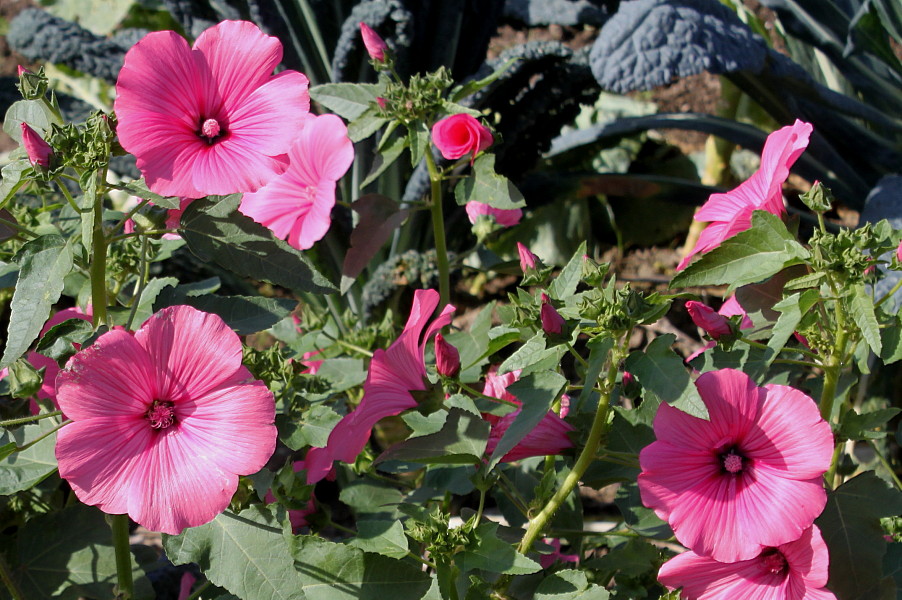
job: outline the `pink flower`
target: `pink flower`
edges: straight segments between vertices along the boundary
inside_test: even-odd
[[[902,263],[902,240],[900,240],[900,242],[896,250],[895,255],[898,262]]]
[[[501,227],[510,227],[518,224],[522,217],[522,209],[500,209],[494,208],[487,204],[476,201],[468,201],[465,206],[465,209],[471,224],[476,224],[480,215],[485,215],[494,219]]]
[[[445,340],[443,336],[439,333],[435,338],[436,369],[439,374],[445,377],[455,377],[460,371],[461,365],[459,351]]]
[[[501,462],[510,462],[534,456],[556,455],[574,446],[567,434],[575,429],[554,412],[549,410],[539,423],[507,453],[502,457]],[[494,367],[487,374],[483,394],[492,397],[523,405],[520,401],[505,388],[518,379],[521,371],[517,370],[498,376]],[[486,448],[486,455],[491,456],[506,431],[522,410],[518,409],[501,417],[484,413],[483,417],[492,425]],[[569,397],[565,402],[569,408]]]
[[[238,21],[225,21],[201,33],[193,47],[173,31],[151,32],[129,50],[118,79],[115,109],[119,121],[117,133],[122,146],[134,155],[150,189],[160,195],[196,198],[207,195],[254,191],[285,170],[287,163],[285,156],[309,111],[308,79],[294,70],[270,75],[282,59],[282,46],[277,38],[264,35],[253,23]]]
[[[760,167],[750,178],[729,192],[713,194],[695,215],[694,220],[709,223],[699,237],[695,247],[678,265],[677,270],[685,268],[695,254],[707,252],[717,247],[725,240],[751,227],[751,215],[754,210],[764,210],[776,215],[785,214],[782,198],[782,185],[788,177],[789,170],[807,146],[813,128],[811,124],[796,120],[793,125],[784,127],[768,136],[761,157]]]
[[[557,335],[561,334],[566,324],[565,320],[550,303],[550,299],[544,292],[541,295],[542,302],[540,310],[540,318],[543,331],[548,335]]]
[[[424,354],[425,345],[430,338],[450,323],[454,307],[446,304],[438,317],[427,328],[427,324],[439,302],[439,294],[433,290],[416,290],[408,321],[398,339],[386,350],[376,350],[370,364],[369,372],[364,387],[364,396],[357,408],[341,420],[329,435],[328,443],[325,448],[312,448],[307,455],[308,483],[315,483],[327,475],[335,459],[351,464],[365,446],[376,423],[383,418],[396,415],[418,405],[411,392],[427,390]]]
[[[371,59],[380,63],[385,61],[385,51],[389,48],[384,40],[371,28],[364,22],[359,23],[361,36],[365,47]]]
[[[820,416],[816,404],[805,394],[788,386],[770,385],[760,388],[741,371],[726,369],[702,374],[695,383],[711,417],[708,421],[689,415],[662,402],[653,423],[657,440],[641,451],[639,485],[643,503],[669,523],[679,541],[697,554],[725,563],[754,558],[768,547],[775,547],[798,538],[825,506],[826,498],[821,477],[830,465],[834,442],[830,427]]]
[[[726,299],[718,311],[719,314],[725,317],[739,316],[743,317],[740,321],[740,330],[748,329],[753,327],[753,323],[744,308],[739,303],[735,295],[735,294]]]
[[[258,472],[273,453],[276,440],[274,399],[272,393],[241,364],[242,348],[240,340],[219,317],[184,305],[159,310],[134,334],[118,328],[101,335],[95,343],[72,357],[57,379],[57,399],[61,408],[73,422],[59,430],[56,452],[61,477],[67,480],[80,500],[111,514],[127,513],[133,520],[151,530],[176,534],[187,528],[207,523],[226,508],[238,486],[238,476]]]
[[[22,143],[26,151],[29,160],[33,166],[36,165],[46,168],[50,167],[50,159],[53,153],[52,147],[33,129],[27,123],[24,122],[20,123],[22,139]]]
[[[293,533],[296,534],[304,527],[308,525],[307,516],[317,512],[315,497],[311,496],[304,508],[296,510],[291,509],[287,510],[290,524],[291,524]],[[293,463],[293,471],[297,473],[302,471],[306,468],[304,460],[300,460]],[[278,501],[272,491],[268,491],[264,498],[264,501],[267,505]]]
[[[716,340],[725,335],[729,335],[732,332],[728,319],[703,303],[695,301],[687,301],[685,305],[688,312],[694,324],[702,329],[712,338]]]
[[[189,572],[184,572],[181,578],[180,582],[178,600],[187,600],[191,594],[191,589],[196,581],[196,578]]]
[[[579,554],[565,554],[561,553],[561,543],[559,538],[543,538],[543,542],[553,547],[553,552],[540,555],[539,560],[542,568],[546,569],[552,566],[559,560],[565,562],[578,563],[580,559]]]
[[[813,525],[804,531],[799,538],[776,547],[766,548],[755,557],[737,562],[723,563],[690,551],[676,556],[661,567],[658,578],[661,583],[671,589],[682,587],[681,597],[688,600],[728,600],[745,599],[768,600],[835,600],[835,595],[823,587],[827,584],[829,558],[827,548],[817,527]]]
[[[21,65],[17,65],[17,76],[20,77],[25,73],[30,73],[31,71]]]
[[[517,248],[519,256],[521,269],[524,273],[531,269],[536,269],[538,257],[527,248],[521,242],[517,242]]]
[[[309,118],[300,134],[289,150],[290,165],[286,171],[255,192],[243,195],[239,211],[272,230],[274,235],[287,240],[291,246],[303,250],[308,249],[325,235],[331,225],[331,212],[335,202],[335,191],[336,183],[350,167],[354,158],[353,145],[347,136],[347,128],[339,117],[332,114]]]
[[[432,129],[432,139],[444,158],[452,160],[471,154],[471,164],[479,152],[489,147],[493,142],[492,132],[471,115],[464,113],[459,113],[444,118],[435,123]]]

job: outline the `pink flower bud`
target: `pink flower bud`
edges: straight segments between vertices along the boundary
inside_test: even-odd
[[[695,301],[687,301],[686,308],[695,324],[702,329],[712,338],[716,340],[722,336],[731,333],[731,329],[728,319],[703,303]]]
[[[902,242],[901,240],[898,246],[897,245],[896,254],[895,252],[896,257],[899,262],[902,262]]]
[[[542,304],[540,311],[540,317],[543,331],[549,335],[554,335],[561,334],[566,324],[566,322],[550,303],[549,297],[544,292],[541,296]]]
[[[359,22],[360,30],[363,41],[370,58],[378,62],[385,62],[385,51],[388,47],[384,40],[371,28],[363,22]]]
[[[21,65],[17,65],[17,73],[18,77],[20,77],[25,73],[30,72],[30,71]]]
[[[455,347],[447,342],[439,332],[435,338],[436,367],[439,374],[445,377],[455,377],[460,371],[461,366],[459,352]]]
[[[634,383],[635,377],[629,371],[624,371],[622,375],[622,385],[625,387]]]
[[[530,269],[537,269],[537,256],[534,254],[521,243],[517,241],[517,246],[520,262],[521,270],[525,272]]]
[[[43,167],[49,167],[50,162],[50,158],[53,152],[52,147],[45,141],[41,138],[39,134],[26,123],[22,121],[21,125],[22,143],[26,150],[29,159],[32,165],[39,165]]]
[[[432,127],[432,139],[444,158],[452,160],[471,154],[471,164],[479,152],[489,147],[493,142],[493,137],[489,129],[483,125],[474,117],[465,113],[458,113],[440,120]]]
[[[380,108],[380,109],[385,110],[387,106],[387,102],[385,99],[381,97],[377,97],[376,100],[377,103]]]

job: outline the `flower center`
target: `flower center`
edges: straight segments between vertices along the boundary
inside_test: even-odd
[[[199,133],[200,137],[204,138],[208,144],[212,144],[215,140],[223,132],[220,124],[215,118],[207,118],[201,125],[201,130]]]
[[[771,548],[764,551],[760,556],[761,563],[766,571],[775,574],[780,574],[785,573],[788,567],[787,562],[783,554],[777,548]]]
[[[145,418],[149,423],[152,428],[160,430],[165,429],[171,426],[175,423],[175,417],[174,402],[163,400],[154,400],[150,407],[145,414]]]
[[[733,474],[739,473],[743,468],[744,458],[731,449],[731,450],[722,455],[723,465],[725,470],[730,473]]]

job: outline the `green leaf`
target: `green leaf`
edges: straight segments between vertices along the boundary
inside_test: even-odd
[[[472,464],[480,461],[485,451],[490,429],[489,423],[477,415],[473,415],[460,409],[452,408],[442,429],[437,433],[409,439],[393,446],[384,452],[377,458],[376,463],[392,460],[432,464]]]
[[[886,430],[886,423],[902,411],[902,409],[891,407],[859,414],[851,409],[842,416],[840,428],[837,433],[839,437],[858,441],[872,439],[882,439],[890,432]]]
[[[94,209],[97,198],[97,171],[93,171],[88,175],[86,185],[83,185],[84,193],[80,200],[81,244],[86,255],[91,255],[93,246],[93,232],[95,217],[95,213]]]
[[[886,364],[890,364],[902,359],[902,319],[898,314],[891,319],[887,327],[880,329],[882,350],[880,357]]]
[[[306,411],[301,419],[294,418],[288,415],[277,415],[276,420],[280,440],[290,448],[296,451],[308,446],[319,447],[325,447],[328,441],[328,437],[332,430],[341,418],[332,408],[323,404],[316,404]]]
[[[408,134],[408,143],[411,153],[411,165],[414,167],[422,160],[426,151],[431,151],[430,144],[430,132],[425,126],[421,125],[409,129]]]
[[[10,306],[11,310],[6,346],[0,364],[0,368],[7,366],[20,357],[37,337],[50,312],[51,307],[59,298],[64,286],[64,278],[71,271],[73,263],[73,255],[71,247],[60,235],[46,235],[27,242],[20,250],[15,259],[20,268],[18,279]]]
[[[241,598],[259,600],[303,600],[305,596],[301,587],[304,580],[295,570],[291,553],[278,521],[267,508],[252,506],[238,514],[226,511],[207,524],[191,528],[176,536],[163,534],[163,545],[169,559],[175,564],[197,563],[209,581]]]
[[[201,260],[214,262],[240,275],[257,279],[296,290],[314,293],[329,293],[335,291],[335,287],[313,267],[305,254],[273,236],[271,231],[237,211],[240,195],[235,194],[223,197],[211,197],[195,200],[182,215],[180,231],[190,250]]]
[[[348,126],[348,136],[351,141],[356,143],[369,137],[375,133],[385,125],[389,123],[389,119],[384,117],[381,110],[373,106],[351,121]]]
[[[615,548],[605,555],[587,562],[584,566],[596,572],[600,572],[601,576],[599,580],[609,579],[619,573],[628,577],[639,577],[656,571],[659,565],[659,550],[643,539],[633,538],[626,543]]]
[[[570,569],[555,572],[543,580],[536,589],[534,600],[608,600],[610,593],[603,587],[589,583],[586,574],[582,571]]]
[[[547,413],[552,403],[562,391],[567,382],[566,378],[553,371],[543,371],[526,376],[508,386],[508,391],[516,397],[522,404],[522,409],[502,436],[493,452],[488,467],[490,469],[494,468],[508,452],[514,448],[527,434],[533,430]]]
[[[541,570],[541,566],[531,559],[521,554],[509,543],[498,538],[496,532],[498,528],[498,523],[483,523],[477,527],[474,533],[477,539],[475,547],[466,549],[455,556],[455,563],[463,573],[476,569],[480,569],[494,573],[517,575],[533,573]]]
[[[576,404],[577,409],[582,409],[594,391],[594,385],[601,373],[609,353],[613,346],[614,340],[609,337],[602,337],[598,336],[591,339],[587,344],[590,352],[588,360],[588,365],[584,379],[585,383],[581,391]]]
[[[625,370],[637,376],[643,388],[651,391],[658,397],[675,407],[691,415],[704,419],[708,418],[707,410],[681,359],[671,348],[676,339],[675,334],[663,334],[654,339],[645,350],[632,352],[625,362]]]
[[[522,208],[526,206],[525,200],[517,188],[505,177],[495,172],[495,156],[491,154],[483,154],[474,162],[473,175],[459,183],[455,188],[455,197],[458,205],[464,205],[471,200],[475,200],[499,209],[509,209]]]
[[[879,326],[875,315],[874,304],[863,283],[853,285],[851,298],[849,300],[849,311],[851,316],[867,344],[874,353],[879,356],[882,351],[882,343]]]
[[[19,100],[10,106],[5,115],[3,125],[3,130],[18,143],[22,144],[21,123],[27,123],[43,138],[51,131],[51,124],[64,125],[41,100]]]
[[[133,326],[137,327],[151,317],[154,311],[156,299],[165,288],[177,286],[179,282],[177,278],[173,277],[165,277],[163,278],[153,278],[148,281],[145,286],[138,301],[138,305],[135,311],[135,316],[132,322]],[[124,325],[127,317],[123,314],[122,323]],[[157,306],[156,309],[163,308],[163,306]],[[130,310],[123,312],[127,315]]]
[[[557,367],[567,350],[565,345],[559,344],[546,349],[546,335],[540,330],[521,347],[503,362],[498,371],[501,374],[521,369],[521,377],[536,372],[543,372]]]
[[[95,333],[91,321],[75,318],[66,320],[54,326],[42,336],[35,349],[38,353],[58,361],[67,359],[76,353],[75,344],[83,344]]]
[[[476,92],[492,83],[502,76],[512,65],[522,59],[519,57],[515,57],[507,60],[503,63],[492,73],[483,79],[477,80],[471,80],[452,89],[450,97],[453,102],[457,102]]]
[[[206,312],[217,314],[239,335],[248,335],[268,329],[284,318],[290,315],[297,305],[297,301],[286,298],[269,298],[257,296],[231,296],[203,295],[184,299],[184,303]]]
[[[830,578],[827,586],[842,600],[871,600],[877,597],[873,592],[881,587],[881,581],[884,577],[882,563],[887,547],[879,521],[881,517],[897,516],[902,512],[902,493],[890,487],[870,470],[853,478],[828,494],[826,508],[816,521],[830,552]]]
[[[353,120],[359,117],[374,104],[379,93],[380,86],[373,84],[341,83],[331,83],[317,86],[310,89],[311,98],[347,120]]]
[[[773,328],[772,336],[767,345],[772,351],[769,358],[768,363],[772,361],[793,335],[803,317],[817,302],[819,298],[818,290],[809,289],[804,292],[790,295],[774,305],[774,309],[781,312]]]
[[[55,454],[56,434],[55,432],[23,450],[13,452],[0,461],[0,495],[6,495],[29,489],[57,471],[57,462]],[[57,423],[48,418],[36,423],[5,431],[0,436],[0,448],[9,448],[9,444],[13,443],[18,447],[25,447],[57,427]]]
[[[10,163],[4,166],[0,172],[2,176],[2,181],[0,181],[0,206],[4,205],[27,180],[27,176],[32,170],[32,165],[28,159],[21,159]],[[5,217],[8,221],[12,215]]]
[[[653,510],[645,507],[642,503],[638,486],[634,481],[622,484],[617,491],[614,502],[620,511],[628,527],[642,536],[662,540],[668,539],[673,536],[673,532],[667,523],[660,519]]]
[[[796,241],[778,216],[762,211],[755,211],[752,215],[752,227],[726,240],[718,247],[703,255],[674,277],[670,287],[684,287],[728,284],[728,292],[742,285],[762,281],[791,265],[799,263],[810,256],[808,251]]]
[[[14,571],[18,577],[20,588],[26,598],[56,598],[70,600],[86,597],[93,598],[112,598],[117,580],[115,558],[109,526],[105,522],[104,514],[96,508],[76,504],[62,510],[34,517],[17,533],[17,562]],[[155,597],[149,581],[140,575],[140,570],[133,560],[132,570],[135,575],[135,600],[149,600]]]
[[[347,545],[361,550],[399,559],[405,557],[409,552],[408,540],[404,532],[404,528],[400,521],[388,521],[362,520],[357,522],[357,536],[348,540]]]
[[[296,571],[302,581],[300,590],[307,600],[383,600],[387,598],[394,600],[420,600],[430,588],[431,578],[416,565],[377,554],[367,553],[347,545],[329,542],[315,536],[294,536],[290,543]]]
[[[115,187],[140,198],[148,200],[154,205],[166,209],[180,209],[180,199],[177,197],[165,197],[150,191],[146,184],[145,179],[143,178],[136,180]]]
[[[486,364],[493,348],[492,327],[492,317],[495,306],[495,302],[490,302],[480,311],[467,331],[453,332],[446,336],[447,341],[459,351],[462,368],[459,378],[465,382],[474,382],[480,380],[482,376],[482,366]],[[519,331],[517,331],[517,339],[519,339]]]
[[[353,509],[359,518],[367,516],[380,518],[393,519],[399,516],[397,505],[401,503],[403,499],[401,492],[395,488],[371,480],[359,479],[345,486],[340,493],[339,499]]]
[[[576,293],[577,286],[581,278],[584,259],[586,252],[586,243],[584,240],[580,245],[567,264],[549,286],[548,292],[551,297],[558,300],[565,301]]]
[[[332,393],[340,393],[363,383],[367,376],[367,371],[364,367],[364,360],[346,357],[338,358],[324,360],[317,371],[317,376],[328,380]]]
[[[403,152],[408,146],[408,137],[395,134],[388,144],[379,143],[381,146],[373,161],[372,167],[369,173],[366,177],[360,184],[360,189],[363,189],[375,181],[401,156]]]

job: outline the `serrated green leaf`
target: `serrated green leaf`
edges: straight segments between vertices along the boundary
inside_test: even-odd
[[[566,265],[552,282],[548,288],[548,292],[551,297],[558,300],[565,301],[576,293],[577,286],[581,278],[583,261],[586,254],[586,242],[583,241]]]
[[[313,406],[299,419],[286,415],[277,415],[276,420],[280,440],[291,449],[296,451],[308,446],[319,447],[325,447],[328,441],[328,437],[332,430],[341,418],[332,408],[323,404],[318,404]]]
[[[13,443],[20,448],[33,443],[42,436],[47,436],[23,450],[13,452],[0,461],[0,495],[6,495],[29,489],[42,481],[57,470],[57,462],[55,454],[56,432],[46,435],[57,426],[53,419],[44,419],[38,423],[4,431],[0,438],[0,447],[8,448],[9,443]]]
[[[608,337],[594,337],[586,344],[590,352],[588,360],[588,365],[584,378],[585,384],[581,391],[576,405],[578,410],[585,406],[587,401],[594,391],[594,385],[601,373],[609,353],[613,346],[614,340]]]
[[[614,502],[620,511],[628,527],[642,536],[661,540],[670,538],[673,534],[669,525],[658,517],[653,510],[645,507],[642,503],[638,486],[634,480],[622,484],[617,491]]]
[[[168,558],[175,564],[197,563],[208,579],[216,585],[229,591],[241,598],[259,600],[303,600],[305,596],[302,587],[304,580],[294,569],[294,561],[279,522],[267,508],[252,506],[238,514],[226,511],[207,524],[187,529],[178,536],[163,535],[163,544]]]
[[[192,253],[202,260],[214,262],[240,275],[257,279],[296,290],[314,293],[330,293],[335,291],[335,286],[316,270],[303,252],[274,237],[271,231],[237,211],[240,195],[235,194],[223,197],[211,197],[195,200],[183,213],[179,230]]]
[[[234,296],[200,295],[186,298],[183,303],[202,311],[215,314],[221,317],[225,323],[239,335],[248,335],[268,329],[284,318],[290,315],[297,305],[296,301],[286,298],[270,298],[255,296]]]
[[[590,584],[585,572],[573,569],[568,569],[555,572],[544,579],[536,589],[534,600],[606,600],[610,599],[610,593],[604,588],[595,584]]]
[[[291,541],[294,566],[302,582],[300,590],[308,600],[383,600],[388,597],[394,600],[420,600],[430,588],[431,578],[416,565],[377,554],[367,553],[347,545],[333,543],[314,536],[295,536]]]
[[[177,197],[168,197],[157,194],[149,190],[143,177],[142,178],[115,187],[135,196],[148,200],[156,206],[168,209],[180,209],[180,199]]]
[[[791,265],[799,263],[810,256],[808,251],[796,241],[778,216],[762,211],[755,211],[752,215],[752,227],[726,240],[718,247],[703,255],[675,276],[670,287],[683,287],[728,284],[728,292],[742,285],[763,281]]]
[[[838,435],[843,438],[857,441],[871,439],[882,439],[890,432],[885,429],[887,422],[900,413],[902,409],[891,407],[867,412],[859,414],[851,410],[843,416],[839,430]],[[882,431],[876,430],[883,427]]]
[[[22,355],[37,337],[50,312],[52,305],[60,298],[64,285],[64,278],[71,271],[73,264],[73,255],[71,247],[60,235],[46,235],[27,242],[17,254],[15,261],[20,267],[17,283],[10,305],[11,312],[6,345],[0,364],[0,368],[8,366]]]
[[[0,206],[4,205],[27,180],[26,175],[31,172],[32,166],[29,160],[25,159],[21,159],[10,163],[4,166],[0,172],[2,176],[2,181],[0,181]]]
[[[495,156],[491,154],[483,154],[475,161],[472,176],[460,182],[455,188],[455,197],[458,204],[462,206],[472,199],[499,209],[509,209],[522,208],[526,206],[525,200],[517,188],[505,177],[495,172]]]
[[[18,143],[22,144],[21,123],[28,123],[43,138],[51,129],[51,124],[64,125],[41,100],[21,100],[13,103],[8,109],[4,117],[3,130]]]
[[[310,98],[321,104],[333,112],[348,120],[355,120],[374,104],[381,88],[375,84],[345,83],[330,83],[316,86],[310,89]]]
[[[525,376],[508,386],[507,391],[514,395],[522,404],[522,409],[502,436],[494,450],[488,465],[489,470],[494,468],[508,452],[514,448],[527,434],[533,430],[547,413],[553,402],[562,391],[567,382],[566,378],[554,371],[544,371]]]
[[[360,184],[360,190],[374,182],[380,176],[397,160],[408,146],[408,137],[395,134],[389,143],[381,147],[374,159],[372,167],[368,175]]]
[[[425,151],[431,151],[430,144],[430,133],[428,129],[422,126],[410,128],[408,132],[408,143],[411,153],[411,165],[415,167],[423,158]]]
[[[390,121],[382,115],[382,111],[375,107],[371,107],[354,119],[348,125],[348,136],[351,141],[356,143],[369,137],[375,133]]]
[[[357,524],[357,536],[348,540],[347,545],[364,551],[379,554],[398,559],[405,557],[409,552],[408,540],[404,532],[404,528],[400,521],[359,520]]]
[[[478,541],[475,546],[455,555],[455,563],[463,573],[476,569],[479,569],[494,573],[516,575],[529,574],[541,570],[541,566],[531,559],[517,552],[511,544],[498,538],[496,532],[498,528],[498,523],[483,523],[476,528],[475,535]]]
[[[498,370],[499,375],[520,369],[522,376],[537,372],[541,372],[556,368],[560,363],[561,359],[568,349],[562,343],[545,349],[546,341],[546,336],[541,330],[522,346],[502,363]]]
[[[788,291],[792,291],[800,289],[813,288],[819,286],[821,281],[827,275],[823,272],[816,272],[792,279],[786,283],[784,289]]]
[[[489,423],[478,416],[456,408],[452,408],[441,430],[437,433],[409,439],[393,446],[381,454],[376,461],[377,463],[392,460],[432,464],[472,464],[480,461],[485,451],[490,429]]]
[[[874,309],[874,303],[863,284],[854,284],[849,303],[849,311],[851,316],[867,344],[874,353],[879,356],[882,351],[882,343],[879,326]]]
[[[58,361],[66,359],[74,354],[77,350],[73,344],[82,344],[90,338],[94,332],[91,322],[83,319],[74,318],[65,320],[51,328],[39,341],[35,349],[38,353]]]
[[[794,293],[775,304],[773,308],[781,313],[772,329],[772,336],[767,345],[772,351],[768,359],[769,365],[792,336],[804,315],[814,306],[819,299],[819,294],[817,290],[810,289],[800,293]]]
[[[393,519],[399,516],[397,506],[402,502],[403,497],[400,491],[385,484],[369,480],[361,479],[352,482],[344,487],[339,495],[339,499],[353,509],[359,518],[366,516],[376,516],[380,519]]]
[[[135,309],[134,318],[132,322],[133,326],[137,327],[151,317],[154,311],[156,299],[165,288],[177,286],[179,282],[177,278],[173,277],[166,277],[162,278],[151,278],[146,284],[138,300],[138,304]],[[164,307],[158,306],[157,309]],[[121,324],[125,325],[124,320]]]
[[[635,375],[645,389],[652,391],[655,395],[673,406],[691,415],[704,419],[708,418],[707,410],[681,359],[671,348],[676,339],[675,334],[664,334],[654,339],[645,350],[632,352],[625,362],[625,370]]]
[[[880,357],[887,365],[902,359],[902,318],[899,315],[893,316],[888,326],[880,330],[882,351]]]

